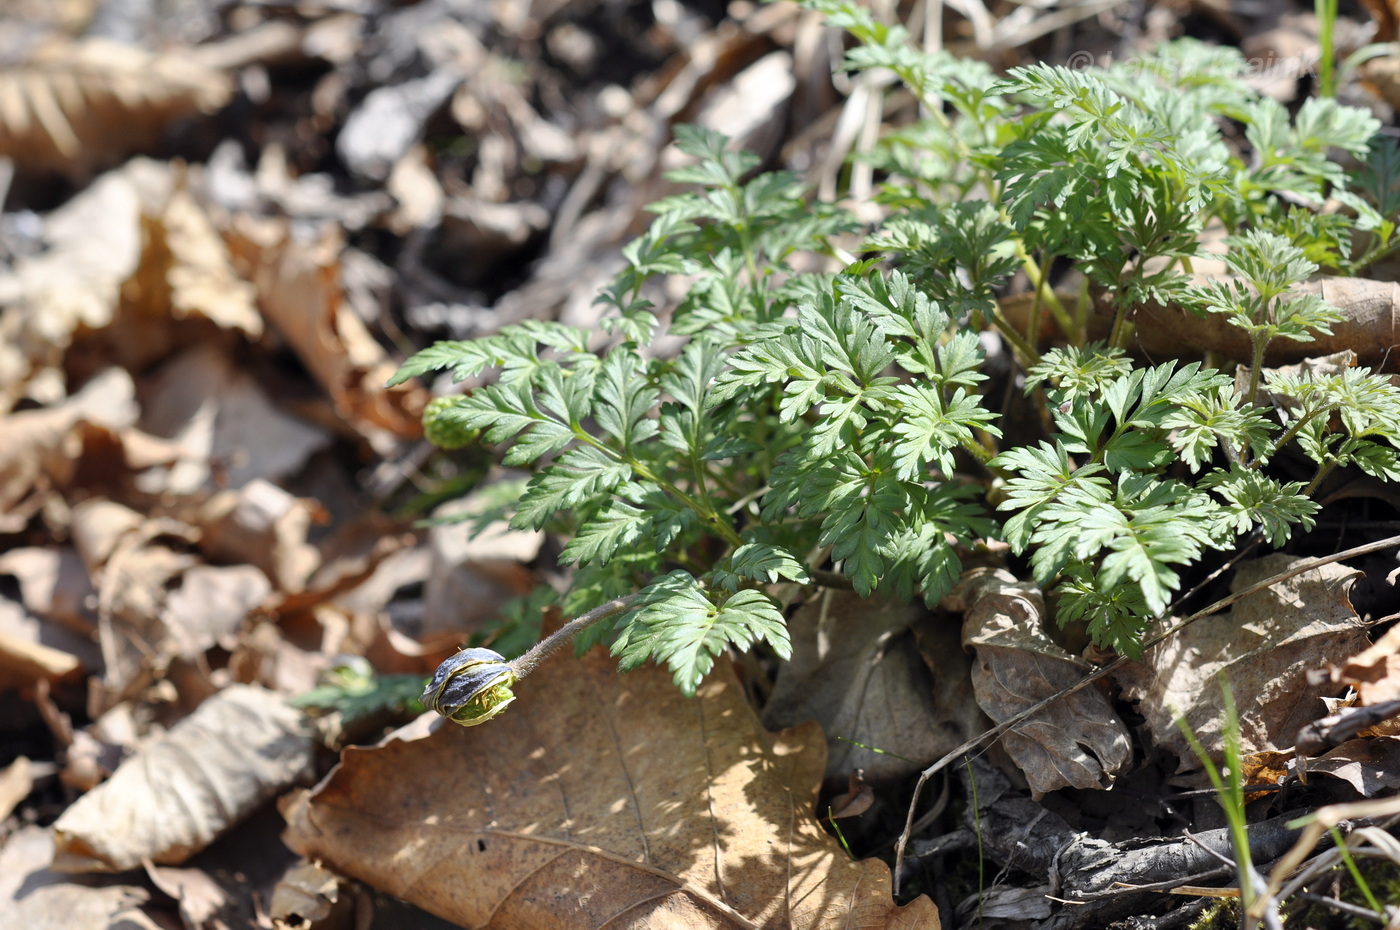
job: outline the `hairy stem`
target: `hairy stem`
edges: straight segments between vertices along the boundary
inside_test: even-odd
[[[638,595],[633,594],[610,601],[570,621],[520,656],[508,663],[518,678],[522,678],[530,672],[542,661],[581,632],[596,623],[616,616],[629,608]]]
[[[990,311],[990,316],[998,331],[1012,347],[1023,367],[1027,370],[1040,363],[1040,356],[1033,346],[1022,336],[1002,313],[996,304],[992,304]]]
[[[1263,333],[1254,333],[1252,337],[1252,356],[1249,385],[1246,399],[1251,406],[1255,406],[1261,375],[1264,352],[1267,345],[1267,335]]]
[[[1249,469],[1256,469],[1262,466],[1276,452],[1295,439],[1308,422],[1320,415],[1330,415],[1336,408],[1334,404],[1317,410],[1308,411],[1297,417],[1285,432],[1274,445],[1268,455],[1257,458],[1249,464]]]

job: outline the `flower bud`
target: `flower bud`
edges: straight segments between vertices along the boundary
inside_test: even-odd
[[[479,431],[466,426],[460,414],[461,396],[434,397],[426,406],[421,417],[425,438],[433,444],[443,449],[450,450],[460,449],[474,441],[479,435]],[[455,411],[458,415],[452,416]]]
[[[467,648],[458,652],[438,667],[422,698],[424,706],[464,726],[479,724],[499,714],[516,697],[510,689],[518,677],[515,671],[499,653],[486,648]]]

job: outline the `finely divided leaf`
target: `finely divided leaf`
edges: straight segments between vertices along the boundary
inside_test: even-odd
[[[636,608],[628,614],[613,649],[624,669],[634,668],[651,657],[669,666],[676,684],[686,694],[691,696],[713,665],[714,659],[731,645],[744,650],[759,640],[766,640],[784,659],[790,655],[791,648],[786,625],[776,605],[758,590],[741,590],[718,604],[711,603],[690,574],[679,569],[656,579],[640,593]]]

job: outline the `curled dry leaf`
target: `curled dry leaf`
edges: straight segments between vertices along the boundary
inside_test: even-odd
[[[265,801],[303,777],[312,766],[314,748],[302,714],[265,689],[234,684],[207,701],[158,742],[125,761],[109,779],[71,805],[54,825],[55,846],[54,869],[73,872],[122,871],[137,867],[146,859],[162,864],[181,864]]]
[[[307,580],[320,564],[320,553],[305,540],[312,523],[325,520],[324,512],[315,501],[296,497],[266,480],[256,478],[241,488],[218,493],[201,508],[198,520],[203,529],[200,548],[212,560],[228,564],[246,562],[260,568],[280,592],[295,593],[303,591]]]
[[[6,438],[0,444],[0,532],[19,532],[42,503],[43,492],[49,486],[66,482],[70,476],[75,450],[69,447],[75,428],[83,422],[115,430],[130,426],[136,419],[135,390],[130,377],[124,370],[113,368],[92,379],[84,388],[62,403],[52,407],[22,411],[0,417],[0,434]]]
[[[20,166],[81,177],[101,163],[113,163],[134,152],[153,146],[173,120],[222,107],[231,96],[231,83],[225,75],[200,63],[197,58],[179,49],[153,54],[137,47],[97,39],[80,42],[56,42],[41,47],[23,64],[0,69],[0,155],[14,159]]]
[[[1365,627],[1350,604],[1347,593],[1360,571],[1331,563],[1286,580],[1238,601],[1232,610],[1199,619],[1169,639],[1147,650],[1142,661],[1127,664],[1116,676],[1126,699],[1137,701],[1153,741],[1186,761],[1196,758],[1174,721],[1178,710],[1206,749],[1216,758],[1221,750],[1220,690],[1215,678],[1222,671],[1235,696],[1246,753],[1290,747],[1299,730],[1325,712],[1319,697],[1335,689],[1334,684],[1310,682],[1308,672],[1341,661],[1366,646]],[[1236,591],[1286,571],[1297,561],[1293,556],[1277,554],[1239,564],[1232,587]]]
[[[1079,680],[1093,668],[1054,643],[1042,629],[1046,611],[1039,591],[1032,585],[1018,581],[1006,571],[976,570],[968,573],[954,595],[966,606],[963,627],[963,644],[976,652],[972,680],[978,703],[994,721],[1002,722]],[[1063,787],[1106,788],[1133,757],[1127,731],[1102,692],[1087,688],[1055,703],[1004,736],[1003,745],[1024,774],[1035,797]]]
[[[860,816],[871,808],[875,800],[873,789],[863,778],[863,772],[859,769],[854,769],[849,775],[847,792],[832,798],[828,806],[828,817],[833,820]]]
[[[1333,674],[1333,680],[1354,686],[1363,705],[1371,705],[1400,699],[1400,625],[1392,628],[1378,640],[1344,662]]]
[[[390,388],[383,387],[398,368],[343,299],[338,256],[343,243],[333,234],[309,245],[293,239],[285,223],[244,223],[231,235],[231,246],[246,275],[255,282],[263,315],[283,336],[334,402],[336,412],[383,453],[397,439],[421,437],[419,416],[429,397],[422,387],[412,383]]]
[[[722,662],[691,701],[678,694],[667,672],[650,666],[624,675],[601,649],[577,661],[550,661],[534,672],[511,708],[496,721],[469,729],[442,722],[425,738],[426,718],[374,749],[346,749],[341,764],[316,790],[289,806],[286,840],[297,852],[463,926],[521,929],[554,927],[713,928],[939,927],[936,909],[925,896],[900,909],[891,901],[889,868],[878,861],[851,862],[811,812],[824,764],[824,746],[818,728],[810,725],[773,736],[761,727],[731,669]]]
[[[63,352],[80,329],[99,329],[110,323],[119,302],[121,285],[137,270],[141,255],[141,198],[129,171],[109,172],[44,219],[45,251],[17,259],[12,273],[0,272],[0,304],[14,307],[0,316],[0,350],[8,354],[1,369],[7,379],[0,387],[10,403],[19,393],[18,381],[41,369],[61,364]]]
[[[1306,768],[1309,778],[1317,774],[1326,774],[1347,782],[1363,797],[1374,797],[1381,794],[1392,794],[1400,785],[1400,738],[1389,736],[1349,740],[1318,758],[1307,760]]]
[[[269,914],[276,930],[332,930],[352,926],[351,919],[355,911],[353,887],[317,863],[302,859],[288,869],[274,889],[269,907]]]
[[[145,870],[153,885],[169,897],[179,903],[179,911],[185,927],[191,930],[227,930],[229,924],[220,919],[220,912],[229,908],[230,902],[229,891],[221,886],[206,872],[200,869],[167,867],[148,864]]]
[[[921,611],[908,603],[865,600],[853,593],[830,591],[802,606],[788,623],[793,645],[793,658],[780,667],[773,691],[763,710],[763,723],[772,730],[812,721],[820,723],[829,740],[826,779],[840,784],[855,767],[863,769],[868,780],[879,783],[908,776],[962,741],[943,731],[929,676],[909,630]],[[948,674],[959,674],[962,669],[949,669]]]

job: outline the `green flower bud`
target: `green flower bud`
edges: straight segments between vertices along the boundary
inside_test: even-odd
[[[424,706],[464,726],[472,726],[486,721],[500,713],[515,697],[511,689],[518,677],[516,672],[498,652],[484,648],[470,648],[461,650],[438,667],[422,698]]]
[[[459,409],[460,397],[454,396],[434,397],[424,408],[421,419],[425,437],[431,443],[441,448],[450,450],[462,448],[475,440],[479,435],[479,430],[466,427],[460,417],[451,415],[452,411]]]

